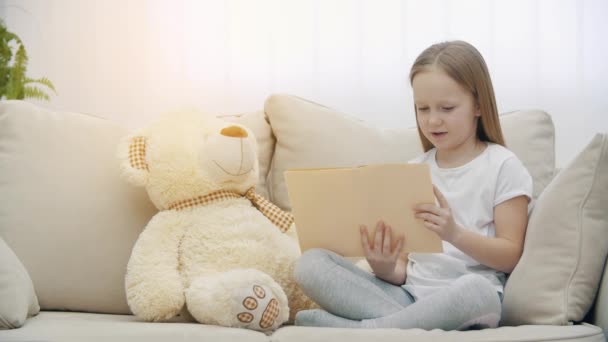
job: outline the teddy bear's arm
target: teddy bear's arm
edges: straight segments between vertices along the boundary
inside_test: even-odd
[[[139,317],[149,321],[157,321],[169,319],[179,313],[184,304],[184,287],[178,269],[179,262],[178,257],[178,246],[184,231],[184,222],[162,212],[153,217],[139,237],[134,247],[128,264],[125,282],[128,304],[134,314]]]

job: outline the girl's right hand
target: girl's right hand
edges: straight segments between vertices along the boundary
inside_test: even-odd
[[[405,273],[402,267],[397,267],[399,260],[399,256],[404,244],[404,236],[400,237],[395,248],[391,251],[391,242],[392,236],[391,227],[387,225],[382,221],[379,221],[376,227],[372,244],[369,240],[367,228],[364,224],[360,226],[360,231],[362,246],[366,255],[367,261],[377,277],[392,283],[400,282],[401,278],[405,279]]]

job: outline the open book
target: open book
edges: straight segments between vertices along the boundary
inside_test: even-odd
[[[429,168],[427,164],[376,164],[351,168],[313,169],[293,169],[285,172],[286,183],[302,251],[312,248],[325,248],[347,257],[364,256],[359,229],[360,224],[366,225],[372,241],[376,223],[381,219],[392,228],[392,243],[394,247],[399,236],[406,236],[404,251],[433,253],[442,251],[442,243],[438,235],[423,226],[423,221],[414,217],[413,205],[421,203],[435,203]]]

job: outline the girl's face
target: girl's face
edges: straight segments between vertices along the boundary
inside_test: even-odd
[[[437,68],[433,68],[416,74],[412,83],[414,98],[417,114],[417,121],[420,129],[425,137],[440,151],[457,151],[470,148],[475,146],[477,139],[476,133],[478,117],[480,117],[479,109],[474,100],[473,95],[457,83],[442,70]]]

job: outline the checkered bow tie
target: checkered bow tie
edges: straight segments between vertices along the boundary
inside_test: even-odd
[[[181,201],[171,204],[168,209],[171,210],[181,210],[197,206],[210,204],[211,203],[232,198],[236,198],[245,197],[250,200],[253,205],[274,224],[279,228],[281,232],[286,232],[294,221],[293,216],[289,213],[284,211],[260,195],[255,192],[254,188],[250,188],[243,196],[238,193],[233,191],[221,190],[205,195],[186,200]]]

